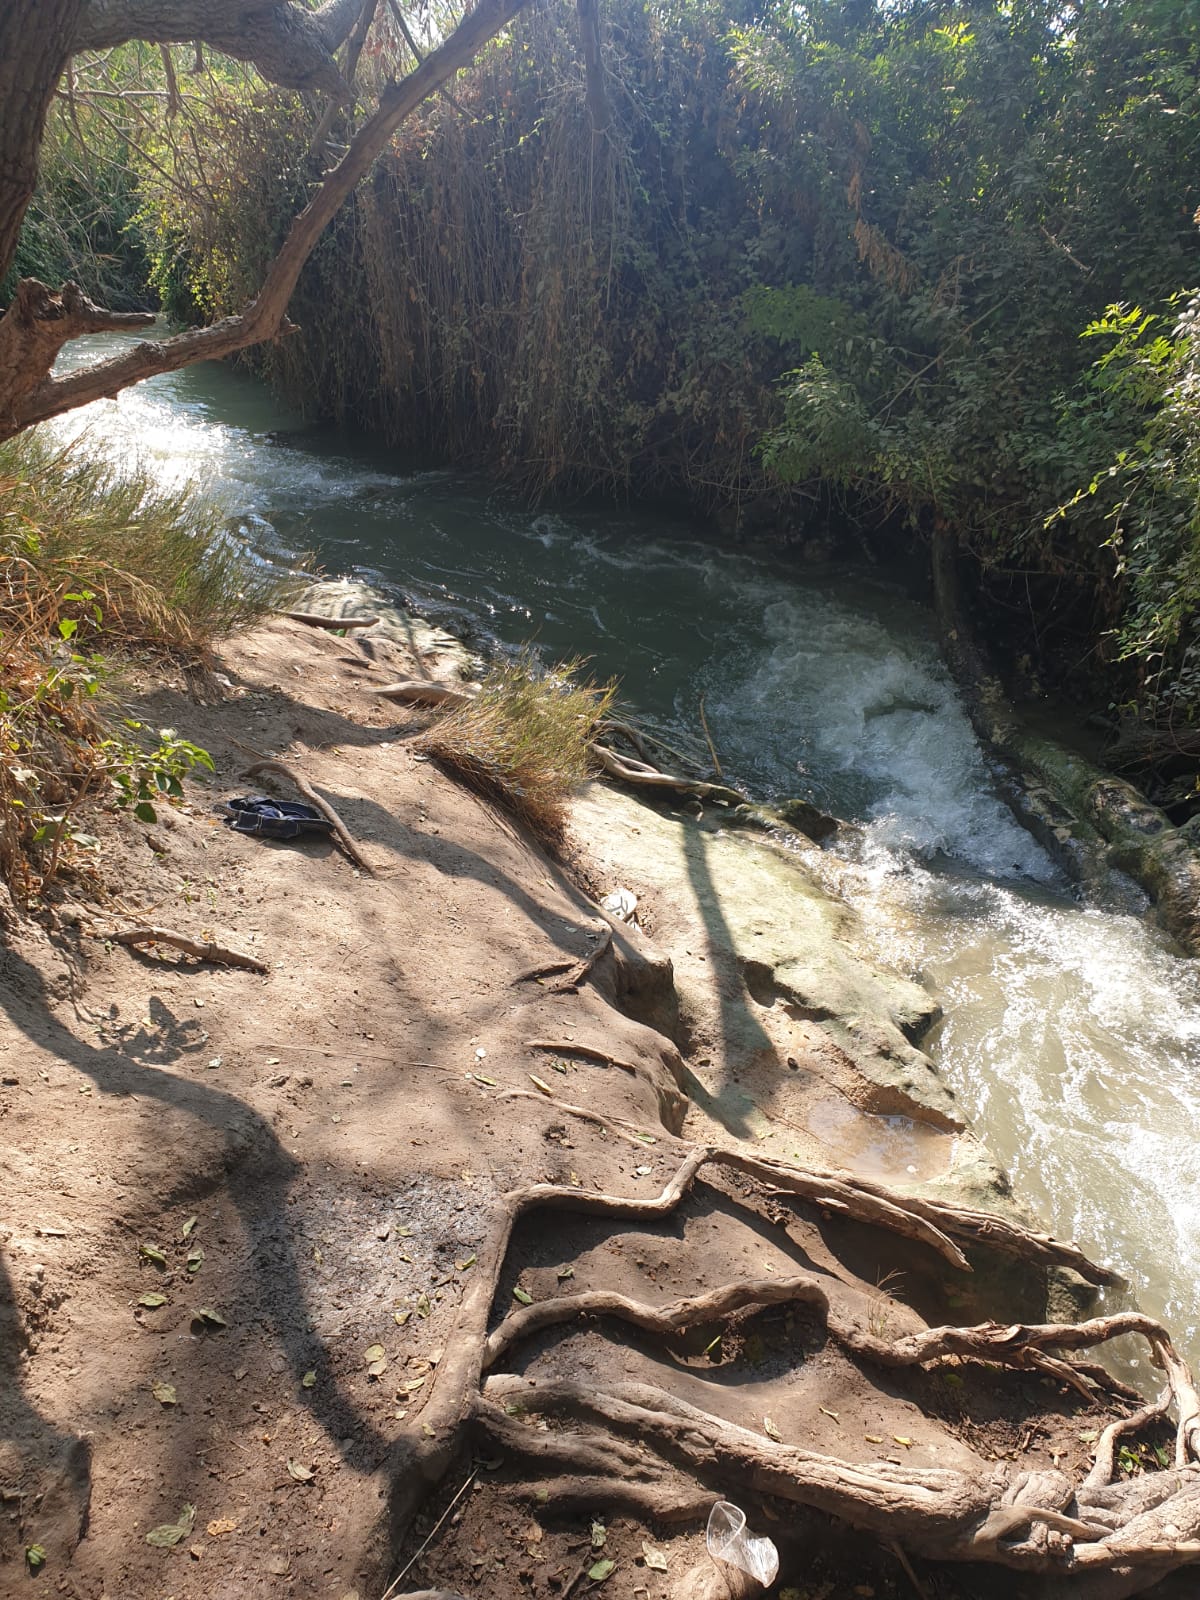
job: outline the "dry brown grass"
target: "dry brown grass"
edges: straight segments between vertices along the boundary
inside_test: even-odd
[[[552,850],[561,846],[570,795],[596,767],[590,749],[599,724],[610,710],[615,687],[577,681],[581,663],[574,660],[549,673],[543,669],[529,652],[493,667],[474,698],[439,717],[415,745],[475,791],[505,810]]]
[[[146,774],[140,729],[113,718],[112,665],[120,656],[156,654],[197,662],[213,636],[253,619],[271,602],[279,581],[249,564],[226,533],[221,513],[187,490],[161,491],[146,477],[50,444],[31,434],[0,445],[0,878],[18,903],[27,903],[88,840],[74,826],[84,801],[111,794],[125,805]]]

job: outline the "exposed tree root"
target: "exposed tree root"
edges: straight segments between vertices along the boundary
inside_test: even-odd
[[[889,1339],[864,1328],[833,1294],[841,1280],[813,1274],[735,1282],[659,1307],[602,1289],[535,1303],[510,1312],[489,1335],[487,1322],[517,1220],[538,1208],[559,1209],[629,1221],[659,1219],[673,1212],[707,1167],[723,1168],[752,1177],[762,1186],[919,1241],[962,1270],[971,1269],[949,1234],[956,1225],[973,1241],[1045,1262],[1073,1249],[1004,1221],[944,1206],[736,1151],[681,1145],[682,1161],[659,1195],[641,1199],[543,1183],[513,1190],[502,1198],[420,1421],[424,1433],[406,1436],[393,1509],[401,1527],[448,1465],[465,1430],[481,1434],[513,1464],[526,1463],[558,1509],[612,1505],[657,1522],[702,1516],[717,1495],[766,1495],[836,1517],[922,1559],[996,1563],[1032,1574],[1069,1573],[1080,1595],[1115,1600],[1200,1557],[1200,1398],[1164,1327],[1131,1311],[1072,1324],[944,1326]],[[1094,1395],[1098,1369],[1077,1367],[1067,1355],[1133,1333],[1145,1339],[1168,1384],[1163,1397],[1104,1429],[1091,1471],[1078,1483],[1058,1469],[1018,1470],[1011,1462],[981,1463],[976,1471],[885,1462],[851,1463],[746,1429],[648,1384],[549,1381],[491,1371],[519,1344],[539,1332],[583,1317],[616,1319],[668,1343],[687,1330],[783,1303],[804,1303],[851,1358],[886,1369],[922,1367],[948,1360],[1039,1371]],[[1163,1416],[1169,1402],[1177,1414],[1177,1468],[1113,1483],[1116,1440]],[[632,1139],[639,1131],[615,1119],[556,1102],[556,1107]],[[531,1426],[531,1417],[555,1419],[554,1427]]]
[[[512,980],[513,986],[526,982],[543,980],[553,978],[553,982],[543,985],[548,993],[572,993],[577,991],[596,965],[612,946],[613,931],[610,925],[596,931],[598,943],[586,956],[576,959],[559,960],[528,969]]]
[[[611,1065],[633,1076],[638,1076],[642,1070],[636,1065],[623,1060],[600,1048],[572,1040],[562,1041],[531,1039],[525,1041],[526,1048],[553,1053],[559,1055],[575,1055],[606,1065]]]
[[[252,778],[268,773],[284,776],[333,826],[334,836],[347,857],[368,876],[375,876],[374,868],[364,856],[334,807],[293,767],[277,759],[259,759],[243,773],[244,778]]]
[[[478,685],[466,683],[456,686],[432,680],[402,680],[376,689],[374,693],[379,697],[403,703],[432,708],[446,707],[451,708],[464,704],[478,692]]]
[[[682,1061],[672,1047],[668,1047],[668,1066],[671,1073],[670,1081],[662,1072],[617,1058],[605,1050],[574,1041],[557,1041],[533,1039],[525,1041],[526,1048],[565,1057],[573,1055],[614,1067],[647,1084],[656,1096],[661,1127],[672,1136],[678,1135],[683,1126],[689,1102],[679,1086],[682,1078]],[[547,1088],[544,1092],[556,1105],[563,1105]]]
[[[1056,1240],[1048,1235],[1025,1229],[1015,1229],[1006,1220],[988,1212],[960,1206],[953,1206],[908,1196],[905,1203],[916,1213],[934,1219],[950,1235],[968,1243],[984,1244],[993,1249],[1047,1265],[1068,1267],[1093,1285],[1106,1285],[1120,1282],[1119,1275],[1110,1269],[1091,1262],[1076,1245]],[[863,1192],[890,1195],[891,1191],[866,1179],[856,1178],[852,1182]]]
[[[171,946],[201,961],[237,967],[265,975],[270,969],[263,961],[209,941],[196,940],[169,929],[157,926],[140,926],[106,934],[113,942],[128,946],[139,946],[145,944],[159,944]]]
[[[749,797],[727,785],[690,779],[662,772],[645,761],[620,755],[601,743],[595,742],[591,747],[604,772],[634,787],[663,789],[732,806],[746,804]]]
[[[282,611],[277,614],[281,617],[320,629],[336,632],[348,632],[370,628],[381,620],[376,616],[340,618],[299,611]]]

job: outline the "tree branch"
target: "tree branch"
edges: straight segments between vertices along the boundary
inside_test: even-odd
[[[361,0],[331,0],[313,13],[289,0],[89,0],[78,22],[71,43],[71,52],[107,49],[136,38],[164,44],[200,41],[239,60],[251,62],[268,81],[296,90],[319,90],[346,96],[346,84],[334,60],[334,51],[345,41],[361,9]]]
[[[294,220],[257,296],[242,313],[161,341],[140,343],[116,357],[71,374],[52,378],[40,346],[29,341],[20,320],[10,327],[11,309],[0,323],[0,351],[21,369],[20,380],[11,386],[0,364],[0,440],[48,418],[100,398],[113,396],[132,383],[204,360],[217,359],[278,335],[283,330],[287,306],[305,262],[328,224],[386,146],[397,127],[418,106],[472,60],[485,43],[519,13],[528,0],[482,0],[449,37],[400,83],[391,85],[381,97],[378,108],[358,132],[340,163],[330,172],[305,209]],[[187,37],[196,37],[194,24]]]

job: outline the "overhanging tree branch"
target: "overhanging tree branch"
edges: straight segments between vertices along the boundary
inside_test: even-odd
[[[81,13],[71,43],[71,53],[114,47],[136,38],[162,43],[203,42],[239,60],[252,62],[266,79],[283,87],[346,94],[346,84],[334,60],[334,51],[344,42],[362,9],[362,0],[331,0],[313,12],[289,0],[159,0],[90,0]]]
[[[323,231],[380,154],[405,118],[473,59],[480,49],[523,9],[528,0],[483,0],[408,77],[384,91],[376,110],[355,136],[342,160],[328,174],[305,209],[296,217],[257,294],[242,313],[161,341],[141,343],[115,357],[69,375],[51,377],[50,366],[62,343],[96,327],[86,319],[100,308],[81,313],[73,309],[84,297],[71,285],[59,297],[29,279],[0,323],[0,440],[31,425],[100,398],[111,397],[130,384],[204,360],[217,359],[276,336],[284,328],[286,310],[302,268]],[[42,323],[54,323],[51,337]],[[16,316],[19,301],[27,308]],[[312,15],[319,19],[329,7]]]

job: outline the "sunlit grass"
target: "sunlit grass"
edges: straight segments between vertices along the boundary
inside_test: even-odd
[[[582,663],[573,661],[546,673],[529,652],[493,667],[474,698],[441,716],[417,742],[417,747],[476,791],[501,806],[551,849],[561,845],[570,796],[595,767],[590,747],[598,727],[610,708],[615,687],[576,681]]]

